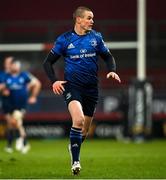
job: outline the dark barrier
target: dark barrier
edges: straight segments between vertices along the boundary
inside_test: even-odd
[[[34,111],[28,111],[26,117],[25,115],[24,123],[27,133],[29,137],[50,138],[58,138],[65,137],[69,135],[69,131],[71,124],[71,119],[64,105],[63,100],[60,103],[60,98],[53,97],[51,98],[44,97],[40,97],[39,102],[33,110]],[[92,127],[89,135],[90,137],[107,138],[114,138],[119,139],[123,136],[129,136],[128,129],[128,98],[127,94],[121,93],[121,96],[110,96],[106,95],[100,98]],[[161,93],[154,94],[152,106],[153,115],[152,120],[152,137],[166,137],[166,97],[165,92]],[[2,114],[0,114],[0,137],[4,137],[6,128],[4,119]]]
[[[139,138],[141,139],[151,135],[152,133],[152,100],[153,92],[152,87],[150,83],[146,81],[140,81],[136,80],[130,85],[129,90],[129,109],[128,113],[129,127],[132,136],[137,139]]]

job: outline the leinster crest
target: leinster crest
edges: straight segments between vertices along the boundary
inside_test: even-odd
[[[91,39],[90,42],[93,47],[96,47],[97,45],[97,41],[94,37],[94,39]]]

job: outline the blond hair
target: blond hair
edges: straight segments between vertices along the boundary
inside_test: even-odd
[[[74,11],[73,16],[73,20],[75,21],[77,17],[83,17],[83,13],[86,11],[90,11],[92,10],[87,7],[83,6],[80,6]]]

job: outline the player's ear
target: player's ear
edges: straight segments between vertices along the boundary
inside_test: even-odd
[[[79,25],[81,22],[81,17],[77,16],[79,17],[76,17],[76,21]]]

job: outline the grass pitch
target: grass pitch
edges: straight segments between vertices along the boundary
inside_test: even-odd
[[[3,149],[5,145],[5,142],[1,140],[0,145],[0,178],[39,178],[43,179],[45,178],[49,179],[54,178],[58,179],[67,178],[73,179],[79,178],[83,179],[84,178],[101,179],[106,178],[111,179],[111,178],[115,179],[122,178],[120,179],[149,178],[149,179],[153,178],[157,179],[166,178],[166,140],[155,140],[140,144],[131,143],[127,144],[122,142],[118,142],[111,140],[87,140],[82,146],[81,156],[81,160],[82,170],[80,175],[75,177],[72,176],[70,168],[70,160],[69,155],[67,151],[68,140],[64,139],[63,140],[31,140],[30,143],[32,147],[31,151],[25,155],[15,152],[11,154],[7,154]]]

